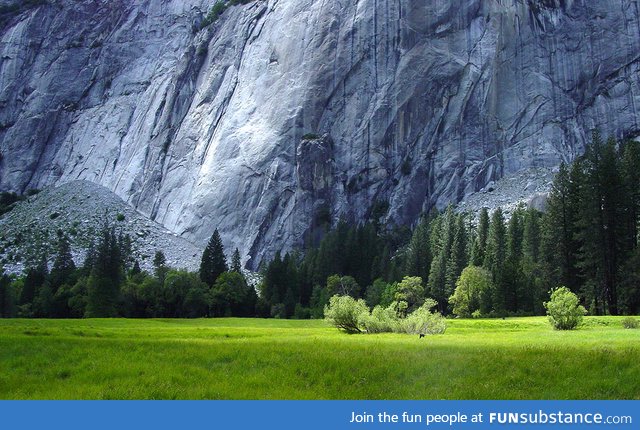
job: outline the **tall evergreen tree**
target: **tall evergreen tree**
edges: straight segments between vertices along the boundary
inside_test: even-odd
[[[504,269],[505,307],[507,311],[516,312],[525,310],[523,304],[524,301],[529,302],[529,300],[525,300],[525,296],[530,292],[526,290],[524,283],[524,277],[522,271],[522,255],[524,227],[524,209],[518,208],[512,214],[508,224],[507,235],[507,258],[505,262]]]
[[[465,217],[463,214],[459,214],[456,218],[456,222],[454,236],[447,264],[446,280],[445,293],[445,297],[450,297],[454,292],[456,287],[456,283],[463,270],[467,265],[468,261],[467,246],[468,240],[468,236],[465,223]]]
[[[533,208],[528,208],[525,213],[523,231],[523,247],[522,269],[524,296],[523,309],[527,312],[534,314],[542,314],[546,311],[543,306],[543,302],[547,301],[546,293],[553,287],[545,285],[543,277],[544,277],[543,265],[541,263],[542,244],[541,233],[541,213]]]
[[[640,222],[640,142],[631,140],[625,143],[622,153],[621,168],[622,192],[624,195],[622,201],[624,206],[625,218],[624,222],[626,231],[623,233],[624,247],[629,253],[637,248],[639,239],[639,235],[638,226]]]
[[[13,290],[11,280],[4,272],[3,268],[0,265],[0,318],[10,318],[15,316],[15,299]]]
[[[55,259],[50,274],[50,283],[52,290],[54,295],[63,284],[71,284],[75,283],[74,276],[76,267],[72,257],[69,241],[65,234],[61,231],[58,231],[58,239]]]
[[[218,230],[215,229],[203,253],[200,266],[199,274],[201,280],[211,287],[213,286],[216,280],[220,275],[228,270],[222,242]]]
[[[162,251],[159,250],[155,253],[153,263],[155,277],[159,280],[161,284],[164,283],[167,274],[169,270],[166,264],[166,257]]]
[[[431,253],[429,235],[429,218],[423,217],[415,228],[409,244],[405,268],[405,274],[408,276],[417,276],[427,282],[431,265]]]
[[[540,212],[532,208],[528,208],[525,213],[524,217],[523,234],[523,242],[522,246],[523,256],[533,263],[538,263],[540,255],[541,238],[540,223]]]
[[[492,273],[494,285],[494,295],[493,300],[494,310],[499,313],[505,312],[507,308],[506,300],[507,296],[505,279],[504,266],[507,254],[506,235],[503,212],[501,208],[497,208],[492,215],[488,235],[485,256],[484,267]]]
[[[615,140],[611,139],[604,144],[598,134],[594,133],[593,142],[587,149],[585,158],[587,175],[586,185],[581,196],[582,205],[579,222],[583,244],[580,255],[581,266],[593,281],[596,292],[594,299],[601,306],[595,306],[598,311],[610,312],[613,316],[618,314],[617,277],[622,255],[622,240],[620,232],[625,224],[617,221],[625,219],[620,209],[624,206],[620,200],[624,194],[621,179]]]
[[[438,303],[438,309],[441,313],[445,313],[447,308],[447,301],[448,297],[446,284],[447,266],[451,252],[455,230],[455,216],[451,205],[440,218],[440,222],[434,222],[434,227],[439,229],[439,231],[432,230],[432,238],[433,236],[432,246],[433,258],[428,281],[428,295],[434,298]]]
[[[118,303],[120,291],[120,286],[123,276],[123,269],[119,244],[114,229],[105,224],[102,230],[96,249],[95,259],[88,282],[87,289],[87,296],[86,317],[91,318],[114,317],[118,316]]]
[[[238,273],[242,273],[242,269],[240,253],[237,247],[232,254],[231,265],[230,271]]]
[[[471,259],[474,266],[481,266],[484,264],[489,225],[489,216],[487,208],[482,208],[479,217],[476,236],[472,246]]]
[[[584,181],[582,177],[582,163],[576,160],[571,169],[564,164],[560,165],[559,171],[554,180],[547,202],[547,209],[543,221],[542,246],[544,250],[545,283],[549,290],[560,285],[568,287],[572,291],[577,293],[582,282],[581,272],[578,266],[577,256],[581,246],[576,227],[580,205],[581,186]]]
[[[282,260],[280,252],[276,252],[274,258],[270,261],[265,270],[260,288],[261,296],[269,306],[271,306],[282,302],[284,298],[284,293],[286,290],[286,265]]]
[[[48,270],[46,258],[42,257],[40,261],[35,265],[26,269],[26,274],[19,301],[20,305],[32,304],[37,296],[40,289],[45,283],[48,275]]]

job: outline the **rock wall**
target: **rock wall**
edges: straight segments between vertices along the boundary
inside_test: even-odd
[[[217,226],[227,247],[239,247],[248,267],[256,267],[265,255],[289,249],[318,234],[309,228],[325,219],[365,220],[377,202],[389,202],[387,222],[412,223],[422,211],[459,200],[493,180],[528,168],[551,167],[582,152],[593,128],[618,137],[638,135],[637,106],[640,102],[640,15],[637,1],[505,0],[416,1],[412,0],[257,0],[246,5],[230,7],[216,23],[200,31],[199,24],[214,1],[196,0],[50,0],[25,7],[0,22],[0,188],[19,191],[83,178],[111,189],[134,207],[190,241],[203,245]]]

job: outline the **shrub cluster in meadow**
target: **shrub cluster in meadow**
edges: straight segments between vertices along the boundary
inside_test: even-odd
[[[640,323],[636,318],[632,317],[627,317],[622,320],[622,324],[625,329],[637,329],[640,325]]]
[[[391,305],[384,307],[379,305],[370,310],[363,299],[356,300],[349,295],[331,297],[329,303],[325,308],[325,320],[337,328],[348,333],[383,333],[387,332],[415,334],[443,334],[446,329],[446,320],[440,313],[431,311],[437,304],[433,299],[426,299],[423,304],[408,314],[404,311],[408,308],[406,301],[394,301]]]
[[[560,287],[551,291],[550,301],[544,303],[550,321],[554,328],[558,330],[570,330],[574,329],[580,325],[584,316],[587,312],[585,308],[580,304],[577,296],[565,287]]]

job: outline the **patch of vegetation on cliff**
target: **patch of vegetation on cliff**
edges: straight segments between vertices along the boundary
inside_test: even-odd
[[[242,4],[243,5],[249,3],[254,0],[218,0],[214,5],[210,11],[204,19],[200,25],[200,29],[204,29],[206,27],[216,22],[221,15],[225,12],[228,7]]]

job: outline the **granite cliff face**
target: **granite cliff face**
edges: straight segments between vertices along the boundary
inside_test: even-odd
[[[213,1],[199,0],[51,0],[31,3],[3,16],[0,38],[0,189],[19,191],[82,179],[108,187],[141,212],[196,244],[204,244],[216,226],[228,247],[238,247],[251,268],[266,255],[295,246],[315,233],[308,228],[333,218],[365,219],[379,202],[389,202],[388,222],[411,223],[423,210],[460,200],[495,179],[529,168],[550,167],[581,153],[593,127],[620,137],[638,134],[637,108],[640,104],[640,15],[638,1],[468,0],[441,1],[391,0],[260,0],[229,8],[213,25],[197,30]]]

